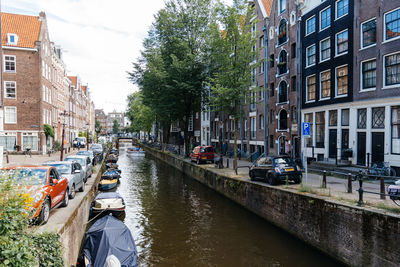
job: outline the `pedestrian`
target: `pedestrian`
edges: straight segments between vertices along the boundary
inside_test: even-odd
[[[80,148],[81,144],[79,140],[78,139],[77,144],[78,151],[80,151]]]

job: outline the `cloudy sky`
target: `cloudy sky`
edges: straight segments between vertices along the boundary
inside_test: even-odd
[[[79,75],[84,83],[89,85],[96,108],[103,108],[107,113],[113,110],[122,111],[126,109],[126,96],[137,89],[128,81],[126,71],[132,70],[132,63],[140,54],[143,40],[153,20],[154,14],[164,6],[164,0],[152,0],[148,1],[136,0],[12,0],[1,0],[1,8],[3,12],[15,13],[38,16],[40,11],[46,12],[50,36],[50,40],[61,46],[64,51],[64,59],[69,75]]]

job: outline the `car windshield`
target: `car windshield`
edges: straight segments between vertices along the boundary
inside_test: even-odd
[[[76,154],[79,155],[84,155],[89,156],[92,154],[90,152],[86,151],[80,151]]]
[[[93,149],[102,149],[102,145],[98,144],[94,144],[90,147]]]
[[[16,169],[7,171],[7,172],[14,181],[20,184],[33,185],[45,185],[46,183],[47,173],[47,169],[34,169],[25,168],[21,169]]]
[[[70,174],[71,172],[71,165],[69,164],[65,164],[60,163],[56,164],[46,164],[50,166],[56,167],[56,169],[60,172],[58,173],[65,174]]]
[[[66,158],[65,161],[76,161],[80,164],[82,165],[80,166],[86,166],[85,162],[86,164],[86,161],[84,159],[80,158],[74,158],[70,157],[72,158]]]
[[[274,161],[275,165],[284,165],[288,166],[289,165],[293,165],[294,163],[294,162],[291,158],[285,157],[281,157],[283,158],[275,158]]]

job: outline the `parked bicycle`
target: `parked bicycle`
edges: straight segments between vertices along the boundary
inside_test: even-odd
[[[380,162],[378,163],[374,163],[371,168],[369,172],[371,174],[379,176],[396,176],[396,171],[392,168],[390,167],[389,162]]]

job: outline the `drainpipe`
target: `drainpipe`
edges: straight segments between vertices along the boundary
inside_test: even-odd
[[[296,84],[298,91],[297,108],[297,112],[298,120],[297,118],[298,131],[298,135],[300,139],[299,146],[300,144],[300,154],[304,153],[302,146],[303,143],[302,140],[303,139],[301,130],[302,128],[301,114],[302,92],[302,60],[302,51],[301,46],[300,29],[301,17],[300,17],[296,19],[297,29],[297,39],[296,44],[297,42],[298,62],[298,66]],[[296,5],[296,18],[299,14],[299,5]]]
[[[268,154],[268,147],[267,142],[269,133],[268,118],[268,110],[267,106],[268,100],[267,86],[268,76],[268,65],[269,67],[268,60],[268,42],[267,29],[266,22],[263,27],[264,39],[264,57],[265,61],[264,62],[265,66],[264,71],[264,152],[267,156]]]

